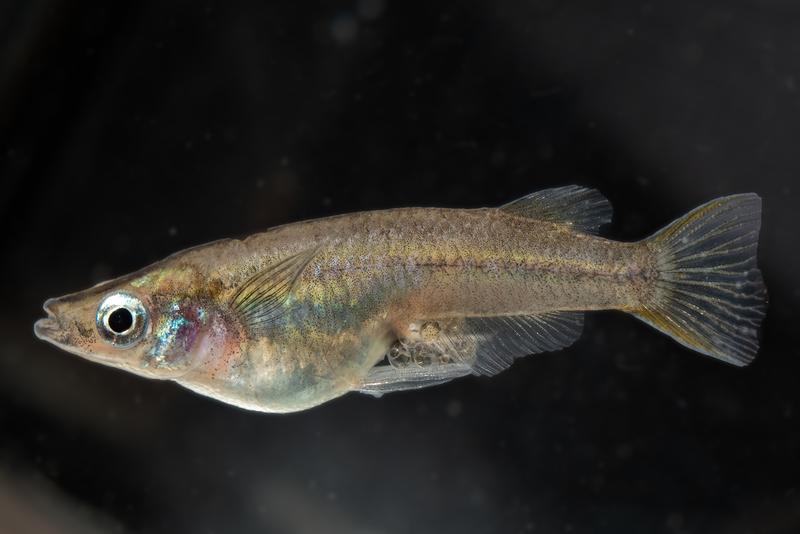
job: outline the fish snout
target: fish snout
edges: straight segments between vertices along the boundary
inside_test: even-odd
[[[60,304],[59,299],[49,298],[43,305],[43,309],[48,317],[37,320],[34,325],[34,333],[38,338],[47,341],[53,341],[61,328],[58,311]]]

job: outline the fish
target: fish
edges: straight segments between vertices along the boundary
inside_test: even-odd
[[[735,366],[746,366],[755,358],[767,302],[766,287],[756,261],[762,200],[754,192],[717,198],[697,208],[642,241],[617,242],[599,235],[599,228],[612,220],[612,205],[596,190],[575,185],[541,190],[496,208],[403,208],[347,214],[283,225],[240,239],[226,239],[184,250],[138,271],[44,303],[45,316],[33,325],[37,337],[86,359],[152,379],[171,380],[198,393],[247,410],[284,414],[308,409],[354,391],[378,397],[386,393],[436,386],[467,375],[493,376],[509,368],[521,356],[564,349],[580,338],[586,311],[617,310],[633,315],[691,350]]]

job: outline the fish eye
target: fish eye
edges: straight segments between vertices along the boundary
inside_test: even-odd
[[[115,334],[122,334],[128,331],[133,326],[134,320],[132,313],[126,308],[122,307],[114,310],[108,315],[108,326]]]
[[[119,347],[130,347],[142,339],[147,329],[149,321],[148,312],[140,299],[128,293],[118,292],[106,296],[99,305],[96,316],[96,323],[97,329],[103,339],[113,345]]]

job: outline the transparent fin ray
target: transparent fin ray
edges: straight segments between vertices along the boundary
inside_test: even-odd
[[[596,190],[573,185],[538,191],[504,205],[498,209],[519,216],[569,225],[580,231],[593,234],[598,232],[599,227],[611,221],[613,210],[608,200]]]
[[[469,365],[462,363],[449,363],[451,364],[436,365],[429,367],[411,367],[399,368],[388,365],[379,366],[371,369],[367,376],[357,390],[364,393],[379,397],[385,393],[418,389],[443,384],[455,378],[471,374],[472,370]]]
[[[635,314],[638,318],[664,332],[680,343],[694,350],[738,366],[748,365],[754,358],[759,348],[758,332],[765,313],[767,293],[756,259],[761,216],[761,200],[756,194],[741,194],[716,199],[701,206],[666,227],[647,240],[647,244],[654,252],[658,279],[654,283],[654,297],[645,302]]]
[[[268,266],[255,274],[245,281],[233,296],[231,300],[231,307],[241,318],[251,331],[256,331],[267,327],[285,312],[284,305],[290,294],[299,275],[315,255],[317,249],[308,249]]]
[[[466,319],[463,336],[476,342],[473,370],[476,374],[492,376],[508,368],[516,358],[537,353],[559,350],[573,344],[581,335],[583,323],[583,312],[552,312],[533,315],[493,317],[476,317]]]
[[[387,358],[391,366],[402,368],[422,368],[424,373],[434,376],[437,370],[451,364],[466,365],[472,374],[490,376],[501,372],[509,367],[516,358],[532,354],[558,350],[572,344],[581,334],[584,315],[580,312],[551,312],[532,315],[472,317],[453,319],[429,319],[411,324],[407,338],[398,340],[389,351]]]

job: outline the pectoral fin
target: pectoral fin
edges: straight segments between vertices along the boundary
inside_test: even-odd
[[[298,277],[317,252],[315,247],[300,252],[269,265],[260,270],[244,282],[231,299],[231,307],[238,315],[251,332],[267,328],[284,314],[287,310],[286,305]]]

